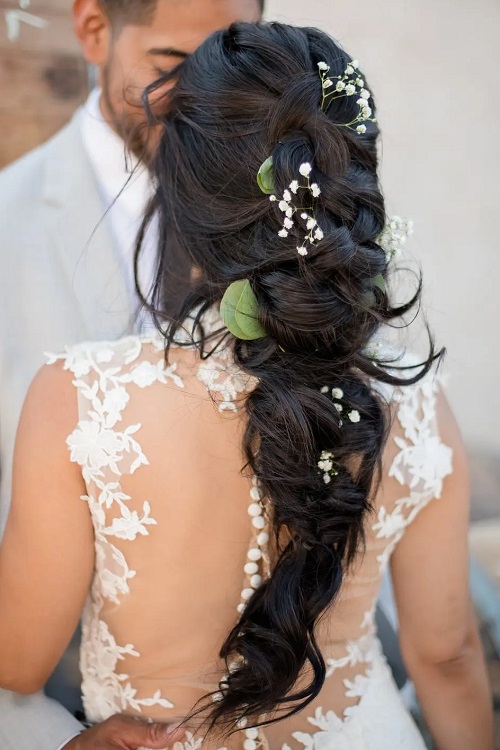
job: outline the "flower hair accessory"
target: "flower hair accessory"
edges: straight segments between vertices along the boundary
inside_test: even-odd
[[[332,476],[338,476],[338,471],[333,461],[334,457],[333,453],[325,450],[321,452],[320,459],[317,464],[320,471],[323,475],[323,480],[325,484],[330,484]]]
[[[255,340],[268,336],[258,319],[259,307],[255,294],[248,279],[244,279],[233,282],[227,289],[220,303],[220,315],[225,326],[235,337],[244,340]]]
[[[324,234],[316,219],[314,203],[321,193],[319,186],[315,183],[311,183],[310,177],[312,170],[311,163],[305,162],[299,166],[300,178],[292,181],[289,186],[283,193],[282,199],[278,201],[277,196],[271,193],[269,198],[271,202],[278,202],[278,206],[284,216],[282,229],[278,233],[279,238],[287,238],[291,230],[297,225],[302,227],[306,233],[303,241],[297,247],[298,254],[305,257],[308,253],[308,248],[324,238]],[[267,194],[274,183],[272,156],[263,163],[259,170],[257,180],[262,191]],[[301,193],[303,197],[301,202],[299,200]],[[302,201],[306,205],[299,205]],[[300,221],[296,218],[298,213]]]
[[[385,253],[388,262],[394,258],[401,254],[402,249],[406,242],[408,237],[413,234],[414,228],[414,222],[410,219],[404,219],[398,216],[394,216],[388,222],[380,234],[377,239],[377,243]]]
[[[322,92],[321,109],[325,111],[334,100],[345,97],[357,96],[358,114],[350,123],[336,123],[342,127],[346,127],[360,134],[364,134],[367,130],[365,122],[376,122],[376,118],[372,117],[372,108],[370,104],[371,92],[364,87],[364,81],[358,70],[359,62],[355,60],[348,64],[342,76],[329,76],[330,67],[326,62],[322,61],[317,64],[321,80]]]
[[[344,408],[341,402],[344,397],[344,393],[342,389],[338,387],[331,388],[331,396],[333,404],[339,415],[344,413]],[[352,423],[358,423],[361,419],[361,417],[358,410],[353,409],[348,411],[346,415],[348,420]],[[329,386],[324,386],[319,390],[323,394],[328,394],[330,390]],[[339,425],[341,428],[344,422],[340,418]]]

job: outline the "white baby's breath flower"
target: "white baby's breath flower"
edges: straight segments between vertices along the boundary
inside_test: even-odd
[[[284,228],[289,230],[290,229],[294,226],[292,219],[291,219],[287,217],[284,220]]]
[[[343,408],[341,404],[336,402],[334,402],[334,406],[339,413],[342,412]]]
[[[316,221],[313,217],[310,217],[307,221],[306,227],[308,230],[312,230],[316,225],[317,222]]]
[[[363,87],[364,85],[364,80],[362,78],[358,78],[356,81],[356,83],[359,87]]]
[[[292,200],[292,196],[289,190],[285,190],[283,194],[283,199],[288,202],[289,202]]]
[[[330,65],[329,67],[326,62],[322,61],[317,63],[317,65],[320,70],[324,71],[328,71],[330,69]]]
[[[348,65],[345,71],[345,72],[346,75],[350,75],[354,74],[354,68],[350,65]]]
[[[370,118],[372,114],[372,110],[371,107],[363,107],[362,110],[362,114],[365,118],[366,119]]]
[[[361,98],[367,100],[369,99],[371,95],[369,91],[365,89],[363,89],[360,94]]]
[[[352,84],[348,84],[345,89],[347,95],[350,96],[356,93],[356,89],[354,85]]]
[[[278,232],[278,236],[282,238],[284,238],[288,237],[288,232],[286,229],[282,229]]]
[[[327,393],[329,389],[328,386],[323,386],[320,390],[321,393],[325,394]]]
[[[290,206],[286,211],[286,217],[289,219],[291,219],[293,215],[293,210]]]
[[[338,388],[333,388],[331,394],[333,399],[342,399],[344,395],[342,389]]]
[[[331,481],[331,476],[328,474],[324,474],[323,476],[323,480],[325,484],[329,484]]]
[[[353,68],[358,68],[359,66],[359,62],[358,60],[354,60],[350,63]]]
[[[310,187],[310,190],[314,198],[318,197],[321,193],[321,191],[319,187],[316,183],[312,183]]]
[[[324,238],[324,234],[322,229],[319,227],[317,227],[314,233],[314,239],[318,240],[319,241],[323,239]]]
[[[336,90],[339,91],[339,92],[344,90],[346,86],[344,82],[342,81],[338,81],[336,85]]]
[[[311,164],[307,162],[300,164],[299,170],[300,174],[306,177],[308,177],[310,174],[312,170]]]
[[[333,458],[333,454],[329,451],[322,451],[322,452],[320,456],[321,460]]]
[[[306,247],[304,246],[299,246],[301,247],[297,247],[297,252],[302,256],[306,256],[308,253],[308,251]]]
[[[333,81],[330,79],[325,79],[322,84],[323,88],[325,89],[329,88],[333,86]]]
[[[356,132],[359,134],[363,134],[365,133],[367,129],[365,125],[360,125],[356,128]]]
[[[270,201],[273,202],[277,201],[277,197],[274,195],[270,195],[269,198]]]
[[[287,202],[283,200],[282,199],[279,203],[279,208],[282,212],[286,212],[289,208],[289,206]]]
[[[352,423],[358,423],[360,420],[360,415],[358,411],[356,410],[352,410],[347,415],[349,419]]]
[[[301,217],[303,220],[307,220],[309,218],[307,213],[303,212],[301,213]]]
[[[291,182],[289,187],[292,193],[296,194],[298,190],[299,186],[299,184],[297,180],[295,180]]]

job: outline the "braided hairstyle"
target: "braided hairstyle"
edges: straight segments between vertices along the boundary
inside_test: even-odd
[[[387,259],[377,240],[387,220],[377,174],[377,125],[369,122],[364,135],[345,127],[359,113],[355,96],[335,98],[325,112],[320,107],[322,92],[317,62],[327,61],[332,76],[343,74],[351,58],[327,35],[319,30],[279,24],[237,24],[214,34],[174,73],[175,85],[167,92],[162,121],[165,130],[152,166],[157,190],[149,215],[159,216],[160,247],[152,307],[159,325],[166,318],[172,321],[166,350],[188,314],[200,321],[200,350],[207,356],[202,326],[203,312],[220,302],[227,287],[235,280],[249,279],[258,301],[260,320],[268,336],[256,341],[241,341],[227,334],[237,364],[259,382],[246,399],[247,424],[243,447],[250,470],[256,475],[268,501],[278,553],[271,576],[256,590],[221,649],[221,657],[240,666],[229,674],[222,699],[209,708],[211,723],[231,729],[244,716],[255,722],[276,720],[301,709],[317,696],[325,679],[325,663],[314,635],[319,619],[338,596],[344,572],[363,543],[363,525],[379,475],[390,412],[373,387],[374,380],[397,385],[414,383],[427,372],[436,356],[431,339],[428,359],[403,378],[366,350],[378,328],[407,313],[419,299],[420,285],[414,298],[403,307],[392,307],[387,292],[372,285],[378,273],[387,278]],[[314,211],[324,234],[304,259],[297,254],[297,236],[277,237],[284,215],[260,190],[255,179],[259,166],[272,155],[278,196],[298,177],[301,163],[313,165],[312,180],[322,188]],[[332,451],[338,474],[326,485],[317,465],[322,450]],[[342,389],[343,414],[354,409],[362,416],[358,424],[343,420],[325,387]],[[169,82],[165,76],[156,88]],[[199,269],[193,281],[191,268]]]

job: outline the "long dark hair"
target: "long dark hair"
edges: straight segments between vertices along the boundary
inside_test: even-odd
[[[256,475],[267,498],[278,550],[271,576],[255,592],[222,647],[220,656],[241,665],[229,675],[221,701],[211,705],[210,721],[231,728],[243,715],[258,723],[262,716],[279,718],[301,709],[318,695],[325,678],[325,663],[314,634],[319,620],[338,595],[344,572],[363,542],[363,525],[380,473],[380,462],[389,423],[389,411],[373,387],[374,380],[396,385],[414,383],[427,372],[436,356],[431,339],[428,359],[418,368],[401,376],[367,349],[378,328],[406,314],[418,302],[421,287],[407,304],[394,308],[383,284],[372,284],[379,274],[387,281],[388,261],[377,240],[387,220],[377,174],[377,125],[370,122],[362,135],[346,127],[359,113],[355,97],[336,98],[323,112],[318,62],[327,61],[332,75],[342,75],[351,59],[330,37],[318,30],[275,24],[236,24],[211,36],[178,70],[161,119],[164,130],[152,167],[157,190],[149,215],[159,216],[159,265],[151,305],[159,325],[170,319],[166,355],[179,326],[190,315],[200,321],[198,341],[203,356],[208,356],[202,322],[205,310],[218,304],[231,281],[249,279],[258,301],[261,322],[268,336],[248,343],[227,335],[236,363],[259,382],[246,400],[247,424],[243,447],[250,470]],[[321,189],[316,214],[324,235],[304,259],[296,253],[297,237],[277,238],[283,215],[256,184],[257,170],[268,156],[273,156],[276,191],[279,196],[298,175],[301,163],[312,163],[312,177]],[[322,450],[332,451],[338,474],[326,485],[317,467]],[[343,412],[339,414],[329,391],[341,388]],[[341,417],[353,409],[362,417],[356,425]],[[297,680],[308,663],[311,679]],[[191,280],[191,268],[199,270],[195,281]]]

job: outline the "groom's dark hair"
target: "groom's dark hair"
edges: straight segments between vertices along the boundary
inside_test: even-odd
[[[100,0],[103,9],[111,20],[120,20],[121,22],[141,24],[146,24],[152,20],[157,3],[157,0]]]
[[[100,0],[102,6],[108,17],[113,21],[115,20],[122,23],[147,24],[152,21],[158,0]],[[264,11],[265,0],[257,0],[261,12]]]

